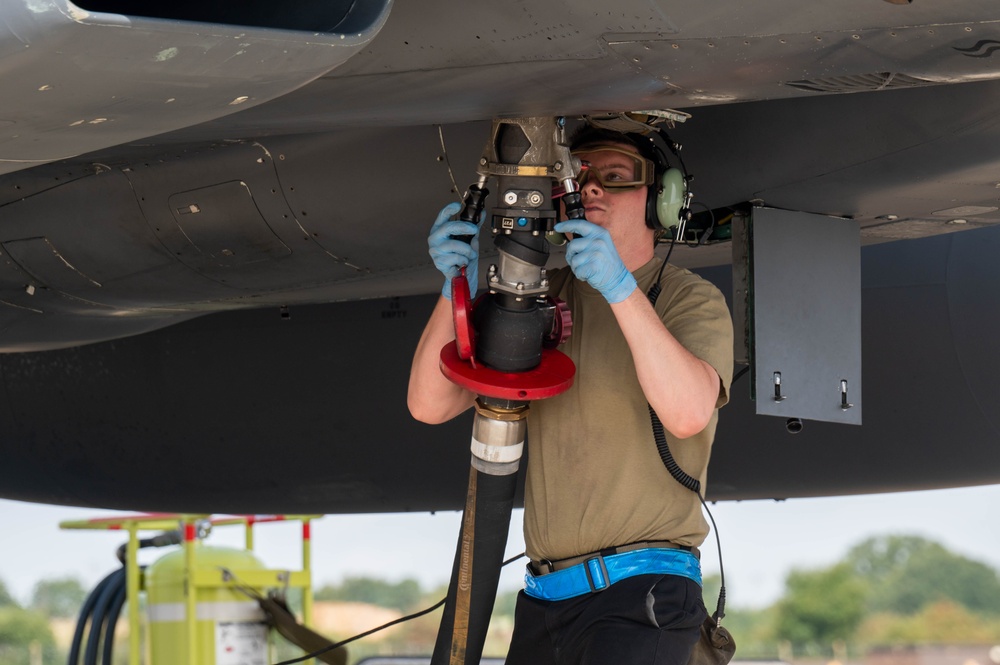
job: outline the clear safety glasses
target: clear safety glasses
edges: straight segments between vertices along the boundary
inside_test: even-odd
[[[651,161],[626,148],[606,145],[579,148],[571,153],[575,156],[580,157],[583,167],[577,179],[582,187],[592,178],[596,179],[605,190],[616,190],[635,189],[651,185],[654,178],[654,166]]]

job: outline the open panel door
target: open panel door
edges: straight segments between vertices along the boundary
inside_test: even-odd
[[[735,317],[737,328],[737,360],[750,360],[757,414],[858,425],[862,424],[861,341],[860,229],[853,220],[800,212],[754,207],[734,230]]]

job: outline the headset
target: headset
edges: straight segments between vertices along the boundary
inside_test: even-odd
[[[639,150],[641,155],[654,163],[654,182],[648,189],[645,222],[650,229],[668,229],[678,227],[677,239],[682,237],[684,226],[691,215],[688,184],[690,180],[679,154],[679,146],[672,142],[662,129],[646,135],[631,133],[624,134]],[[681,168],[671,167],[667,157],[668,149],[680,162]]]

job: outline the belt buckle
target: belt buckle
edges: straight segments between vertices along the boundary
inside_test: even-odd
[[[586,560],[583,564],[590,590],[591,593],[596,593],[604,590],[610,586],[611,582],[603,555],[599,554],[598,555]],[[603,585],[599,586],[595,583],[595,573],[600,575]],[[594,571],[591,566],[596,563]]]
[[[541,559],[536,563],[529,560],[529,566],[533,575],[538,576],[543,576],[555,572],[555,569],[552,563],[549,559]]]

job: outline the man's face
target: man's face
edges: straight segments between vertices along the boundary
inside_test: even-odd
[[[645,213],[648,181],[652,176],[652,165],[642,158],[634,147],[626,144],[609,144],[588,147],[573,152],[583,163],[586,169],[581,175],[581,193],[586,219],[615,233],[633,232],[645,227]]]

